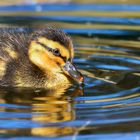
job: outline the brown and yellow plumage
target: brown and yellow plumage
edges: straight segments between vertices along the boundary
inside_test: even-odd
[[[73,49],[72,42],[69,36],[68,36],[63,32],[59,30],[50,27],[43,29],[45,28],[16,28],[0,28],[0,86],[35,87],[53,88],[53,87],[70,85],[72,80],[73,79],[82,82],[83,78],[81,74],[76,70],[75,66],[72,65],[73,53]]]

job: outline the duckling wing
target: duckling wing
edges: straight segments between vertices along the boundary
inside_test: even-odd
[[[13,61],[15,61],[16,57],[17,59],[17,54],[13,49],[13,48],[8,47],[10,46],[4,46],[0,45],[0,80],[2,80],[2,79],[6,73],[8,64]]]

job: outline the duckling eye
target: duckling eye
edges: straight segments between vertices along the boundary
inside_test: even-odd
[[[56,48],[54,49],[50,48],[44,44],[37,41],[36,43],[42,46],[47,49],[47,50],[51,52],[56,56],[61,56],[60,51],[60,50]]]
[[[59,49],[55,48],[57,49],[53,49],[52,52],[55,56],[60,56],[60,52]]]

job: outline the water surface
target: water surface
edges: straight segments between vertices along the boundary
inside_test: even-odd
[[[85,85],[83,89],[76,87],[67,90],[65,94],[61,96],[52,96],[56,93],[61,93],[61,90],[53,91],[47,91],[43,89],[0,89],[0,135],[1,139],[10,139],[14,140],[27,139],[38,139],[43,140],[47,139],[74,140],[83,140],[87,139],[102,140],[102,139],[109,140],[140,139],[140,74],[140,21],[140,7],[137,3],[129,4],[122,4],[118,3],[117,5],[106,3],[95,3],[83,5],[80,3],[72,3],[52,5],[44,4],[37,5],[35,4],[23,6],[24,5],[14,6],[4,6],[0,7],[0,18],[1,26],[4,27],[10,24],[21,25],[31,25],[43,26],[46,24],[50,24],[63,29],[65,31],[70,34],[73,40],[75,48],[75,57],[74,61],[85,77]]]

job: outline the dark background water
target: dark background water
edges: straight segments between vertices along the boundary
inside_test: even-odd
[[[0,17],[1,27],[16,25],[45,26],[46,24],[53,25],[64,30],[72,36],[75,48],[75,58],[74,60],[76,64],[85,76],[85,85],[83,90],[75,87],[67,90],[65,95],[53,96],[52,95],[61,93],[62,91],[58,89],[57,91],[48,91],[41,89],[0,89],[0,139],[7,139],[15,140],[26,139],[38,139],[79,140],[91,139],[92,140],[113,140],[140,140],[140,72],[140,41],[140,1],[122,1],[120,0],[116,2],[110,1],[100,1],[96,2],[91,1],[83,2],[77,0],[69,2],[52,4],[44,3],[19,4],[7,5],[11,3],[6,3],[6,5],[1,4],[0,9]]]

